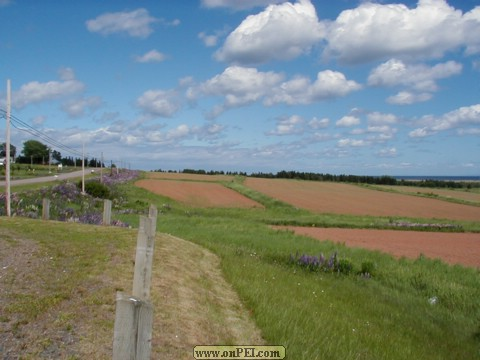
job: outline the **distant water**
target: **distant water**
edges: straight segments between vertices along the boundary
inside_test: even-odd
[[[449,181],[480,181],[480,176],[393,176],[395,179],[400,180],[410,180],[415,181],[428,180]]]

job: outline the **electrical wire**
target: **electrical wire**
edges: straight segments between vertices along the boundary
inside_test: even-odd
[[[17,129],[28,133],[33,136],[41,139],[48,144],[56,148],[68,153],[72,155],[89,158],[94,158],[88,153],[83,153],[69,146],[64,144],[44,133],[36,129],[28,124],[17,117],[10,114],[10,123],[13,127]],[[6,111],[0,108],[1,117],[6,118]]]

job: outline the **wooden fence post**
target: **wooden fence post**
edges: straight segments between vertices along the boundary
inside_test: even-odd
[[[134,274],[133,287],[133,296],[148,300],[150,297],[150,289],[154,250],[154,243],[156,231],[156,208],[151,209],[152,218],[150,217],[140,216],[140,222],[137,240],[137,245]]]
[[[117,292],[116,301],[116,311],[114,329],[113,356],[113,360],[143,360],[150,359],[153,318],[153,308],[150,302],[143,300]]]
[[[140,216],[135,263],[133,287],[133,296],[129,296],[117,291],[115,323],[114,327],[113,360],[145,360],[150,359],[153,322],[153,305],[149,302],[150,296],[150,290],[154,249],[154,243],[156,232],[157,210],[155,206],[151,205],[149,209],[149,217]]]
[[[108,226],[111,224],[111,213],[112,201],[110,200],[106,199],[104,200],[103,219],[102,224]]]
[[[42,204],[42,219],[45,220],[49,220],[50,202],[50,200],[46,198],[44,198]]]

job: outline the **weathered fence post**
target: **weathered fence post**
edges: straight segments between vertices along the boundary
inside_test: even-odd
[[[44,198],[42,204],[42,219],[45,220],[49,220],[50,202],[50,200],[46,198]]]
[[[149,300],[150,296],[150,289],[154,249],[154,243],[156,230],[157,210],[155,206],[150,206],[148,218],[143,216],[140,217],[140,223],[137,241],[137,249],[135,263],[133,287],[133,296]]]
[[[141,216],[137,238],[137,245],[135,263],[133,287],[133,295],[129,296],[117,291],[116,306],[116,312],[114,330],[113,355],[113,360],[145,360],[150,359],[153,321],[153,307],[149,301],[150,297],[150,290],[154,249],[154,243],[156,232],[157,210],[155,206],[151,205],[149,209],[149,217]]]
[[[104,203],[103,216],[103,220],[102,224],[107,226],[111,224],[111,213],[112,201],[105,198]]]
[[[150,302],[143,300],[117,292],[116,301],[116,312],[114,328],[113,360],[139,360],[150,359],[153,318],[153,308]]]

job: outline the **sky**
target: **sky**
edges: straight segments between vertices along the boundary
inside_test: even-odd
[[[70,148],[92,157],[133,169],[158,170],[204,169],[208,171],[271,172],[290,170],[320,173],[366,175],[480,176],[480,2],[476,0],[363,1],[353,0],[300,0],[287,2],[280,0],[67,0],[0,0],[0,110],[6,110],[7,78],[11,83],[11,114],[28,126],[15,125],[11,129],[11,142],[21,152],[24,141],[35,139],[70,157]],[[0,141],[5,142],[6,122],[3,117],[0,121]],[[49,138],[32,137],[32,128]],[[55,139],[50,145],[42,139]]]

